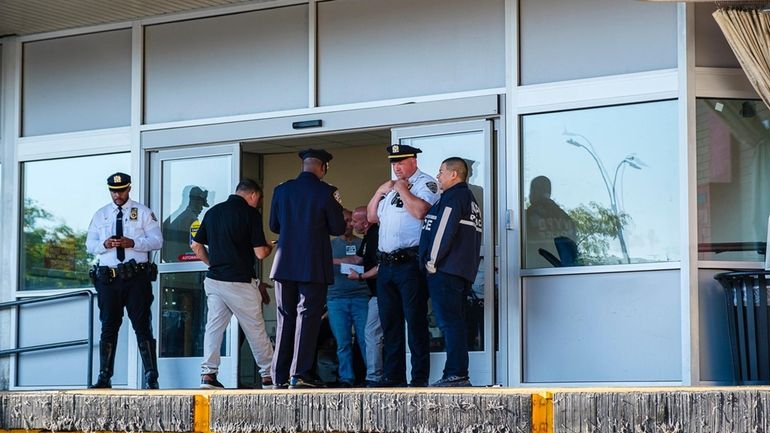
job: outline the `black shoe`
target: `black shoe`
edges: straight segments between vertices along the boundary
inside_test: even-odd
[[[157,358],[156,353],[156,340],[152,339],[153,340],[145,340],[137,344],[142,361],[144,374],[144,378],[143,389],[159,389],[158,378]]]
[[[274,384],[272,387],[272,389],[276,390],[287,389],[289,388],[289,383],[284,383],[280,384]]]
[[[325,383],[319,380],[310,378],[305,378],[298,376],[293,376],[290,380],[289,385],[289,389],[310,389],[321,388],[325,387]]]
[[[371,387],[378,388],[400,388],[405,387],[408,385],[404,382],[400,382],[392,381],[387,379],[383,379],[383,380],[374,383]]]
[[[340,381],[336,383],[335,387],[338,388],[352,388],[356,386],[353,383],[345,381]]]
[[[89,387],[89,388],[94,389],[107,389],[112,388],[110,378],[107,377],[100,373],[97,382]]]
[[[426,387],[428,386],[428,382],[426,381],[419,381],[412,380],[414,381],[410,382],[408,386],[411,388],[417,388]]]
[[[201,380],[200,389],[225,389],[224,385],[220,383],[217,379],[216,373],[211,374],[204,374],[201,376]]]
[[[466,376],[460,376],[452,375],[441,379],[432,384],[431,383],[431,387],[471,387],[472,385],[468,377]]]

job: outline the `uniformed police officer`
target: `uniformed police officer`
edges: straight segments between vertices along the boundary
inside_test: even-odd
[[[440,200],[430,208],[424,220],[420,242],[420,262],[427,272],[427,283],[434,313],[445,342],[447,356],[442,378],[431,385],[442,387],[471,386],[468,374],[467,324],[465,318],[465,300],[477,273],[480,261],[480,249],[482,233],[482,223],[480,209],[466,181],[468,174],[468,166],[462,158],[452,157],[443,161],[437,177],[442,191]]]
[[[308,388],[322,386],[313,373],[316,346],[328,285],[334,282],[330,235],[339,236],[345,232],[346,225],[336,188],[322,181],[327,171],[332,155],[323,150],[308,149],[298,153],[302,161],[302,171],[297,178],[285,182],[275,187],[271,208],[269,224],[271,231],[280,235],[271,274],[274,279],[278,312],[277,323],[276,352],[273,359],[273,379],[276,388]]]
[[[379,266],[377,284],[378,301],[384,337],[384,378],[381,386],[406,386],[404,319],[408,322],[406,328],[411,357],[411,386],[427,386],[430,366],[429,339],[427,312],[428,293],[418,260],[418,248],[422,221],[432,204],[440,198],[436,179],[418,170],[416,157],[422,150],[406,145],[395,144],[387,148],[389,158],[396,180],[389,180],[379,187],[367,205],[367,217],[371,223],[379,223]]]
[[[163,241],[160,226],[156,217],[149,208],[130,199],[131,176],[118,172],[108,177],[107,182],[113,202],[96,211],[89,226],[86,243],[87,251],[98,257],[98,263],[92,270],[91,274],[97,294],[102,328],[100,338],[100,370],[98,379],[92,388],[111,388],[111,378],[113,373],[117,340],[125,307],[135,333],[145,373],[143,388],[158,389],[158,377],[156,353],[156,344],[151,325],[151,307],[153,300],[151,281],[156,277],[156,270],[149,260],[151,252],[160,249]]]

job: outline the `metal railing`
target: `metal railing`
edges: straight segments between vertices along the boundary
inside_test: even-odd
[[[16,345],[18,345],[19,337],[19,329],[20,307],[24,305],[48,302],[77,297],[84,296],[88,297],[88,338],[84,339],[70,340],[55,343],[51,343],[24,347],[18,347],[11,349],[0,350],[0,357],[16,355],[23,353],[84,345],[88,344],[87,371],[86,387],[90,387],[92,383],[93,367],[93,356],[92,352],[93,342],[93,328],[94,314],[93,301],[95,294],[89,290],[78,291],[42,297],[30,298],[7,302],[0,303],[0,311],[7,309],[16,308]]]

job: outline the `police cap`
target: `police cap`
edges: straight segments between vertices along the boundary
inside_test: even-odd
[[[112,191],[121,191],[127,188],[131,185],[131,179],[130,175],[121,172],[117,172],[109,176],[107,179],[108,188]]]
[[[394,144],[387,147],[388,157],[391,162],[396,162],[408,158],[412,157],[416,157],[417,154],[423,152],[419,149],[408,145]]]
[[[207,201],[208,191],[203,191],[200,187],[194,186],[190,189],[189,195],[190,201],[195,200],[201,202],[203,207],[209,207],[209,203]]]
[[[333,159],[332,155],[324,150],[320,149],[313,149],[311,148],[298,152],[298,156],[303,160],[309,158],[314,158],[326,163]]]

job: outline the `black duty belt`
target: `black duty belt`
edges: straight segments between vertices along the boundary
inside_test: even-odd
[[[397,264],[406,263],[412,261],[417,257],[418,253],[418,247],[411,247],[391,251],[393,252],[388,253],[380,251],[377,252],[377,259],[378,263],[383,264]]]
[[[99,282],[108,284],[117,279],[127,281],[132,279],[138,275],[149,275],[152,282],[157,274],[157,268],[155,264],[146,262],[138,263],[133,259],[127,262],[118,264],[118,267],[98,266],[94,266],[89,273],[93,283]]]

